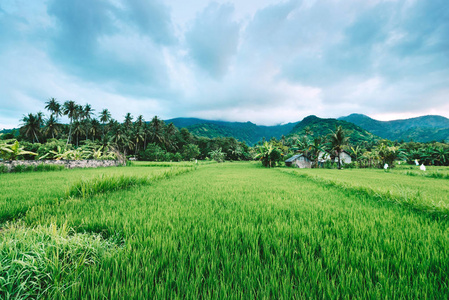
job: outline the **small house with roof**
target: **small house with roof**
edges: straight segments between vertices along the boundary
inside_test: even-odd
[[[340,160],[342,164],[347,164],[352,162],[352,159],[349,153],[345,151],[342,151],[340,154]],[[331,160],[331,156],[329,153],[321,151],[318,156],[318,161],[321,165],[322,164],[327,161]],[[338,158],[336,153],[335,152],[334,157],[335,155],[334,162],[338,163]]]
[[[311,168],[312,166],[312,161],[308,158],[302,154],[299,154],[295,155],[286,160],[285,161],[286,166],[292,166],[300,168]]]

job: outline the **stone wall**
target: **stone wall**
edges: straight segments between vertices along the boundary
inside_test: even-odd
[[[7,167],[9,171],[14,168],[18,165],[31,166],[36,166],[41,164],[62,165],[69,169],[76,168],[87,168],[108,167],[115,166],[124,165],[122,161],[116,160],[45,160],[35,161],[17,160],[15,161],[6,161],[0,162],[0,166],[3,165]]]

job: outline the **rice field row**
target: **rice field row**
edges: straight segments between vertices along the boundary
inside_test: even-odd
[[[168,166],[151,166],[151,168],[146,168],[137,164],[136,166],[126,167],[93,168],[85,169],[67,169],[60,171],[47,172],[43,173],[38,172],[20,173],[12,173],[0,174],[0,224],[6,221],[16,219],[22,217],[29,208],[45,203],[53,204],[59,202],[66,194],[70,187],[80,181],[103,177],[127,177],[132,176],[140,178],[162,174],[168,169]],[[182,164],[176,167],[193,167],[192,164]]]
[[[57,284],[69,278],[71,283],[64,289],[54,288],[43,295],[48,298],[80,299],[219,298],[331,299],[350,298],[409,298],[444,299],[449,297],[449,228],[446,220],[430,218],[411,210],[385,202],[374,201],[373,196],[337,186],[325,185],[311,177],[292,175],[289,170],[266,169],[250,162],[201,165],[193,172],[180,174],[150,185],[141,185],[130,189],[96,194],[83,198],[76,197],[56,203],[43,200],[28,210],[22,221],[26,228],[37,226],[61,228],[66,225],[81,234],[100,234],[105,240],[118,235],[121,240],[119,248],[111,250],[93,263],[77,269],[77,275],[56,279]],[[370,184],[370,188],[382,190],[388,182],[404,178],[403,186],[424,185],[423,180],[446,181],[395,174],[346,172],[333,174],[326,170],[318,170],[312,176],[363,185]],[[5,244],[5,235],[0,235],[1,243]]]

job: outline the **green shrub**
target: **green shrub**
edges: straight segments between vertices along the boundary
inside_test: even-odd
[[[24,168],[24,165],[18,165],[14,166],[11,170],[12,172],[19,173],[23,172]]]
[[[8,173],[8,167],[2,164],[0,166],[0,174],[3,173]]]

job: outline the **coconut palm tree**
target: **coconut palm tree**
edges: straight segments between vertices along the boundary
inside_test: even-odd
[[[52,113],[49,118],[47,120],[44,128],[44,132],[45,136],[49,137],[50,136],[53,138],[58,135],[59,131],[60,125],[57,121],[56,117],[55,117]]]
[[[98,139],[100,130],[100,124],[98,120],[96,119],[92,119],[91,121],[91,125],[89,129],[89,133],[91,134],[92,138],[92,140],[94,140]]]
[[[325,153],[325,146],[321,137],[316,137],[310,145],[311,158],[312,158],[314,162],[315,168],[318,168],[318,161],[320,157],[320,153]]]
[[[79,136],[85,134],[85,129],[81,121],[76,120],[73,124],[73,134],[75,135],[76,139],[76,144],[78,147],[79,143]]]
[[[143,127],[144,123],[145,123],[145,121],[142,115],[139,115],[134,123],[134,124],[136,128],[140,128]]]
[[[164,146],[165,144],[165,140],[164,131],[165,123],[156,116],[155,116],[150,123],[150,138],[152,143],[156,143],[157,145]]]
[[[67,115],[70,120],[69,128],[69,132],[67,142],[67,146],[71,140],[72,130],[72,124],[74,119],[77,119],[78,115],[78,112],[79,108],[77,104],[73,100],[69,100],[64,103],[62,112],[63,112],[64,115]]]
[[[335,131],[331,131],[329,138],[331,149],[336,152],[338,160],[338,169],[341,169],[341,164],[340,155],[343,150],[344,146],[346,146],[348,142],[349,138],[346,136],[346,132],[343,130],[342,126],[338,126]]]
[[[102,122],[103,126],[103,139],[104,141],[105,133],[105,125],[111,118],[111,114],[108,109],[103,109],[100,114],[100,121]]]
[[[93,110],[90,104],[85,104],[84,108],[81,109],[80,116],[82,120],[86,137],[86,141],[88,139],[88,135],[90,130],[91,122],[92,118],[90,117],[93,115],[94,109]]]
[[[51,114],[53,116],[57,119],[58,117],[62,115],[61,105],[55,98],[51,98],[46,102],[46,106],[45,107]]]
[[[178,132],[178,130],[174,124],[172,123],[170,123],[166,126],[165,131],[165,137],[164,135],[165,146],[167,150],[177,150],[178,147],[177,146],[176,142],[175,137]]]
[[[39,140],[38,136],[42,135],[41,134],[42,118],[41,112],[39,115],[39,113],[35,115],[31,113],[30,113],[22,118],[23,126],[21,127],[21,131],[23,132],[25,136],[31,139],[33,143],[35,142],[39,142]]]
[[[128,112],[125,116],[125,118],[124,123],[123,123],[126,130],[127,130],[131,129],[133,122],[132,124],[133,116],[129,113]]]

